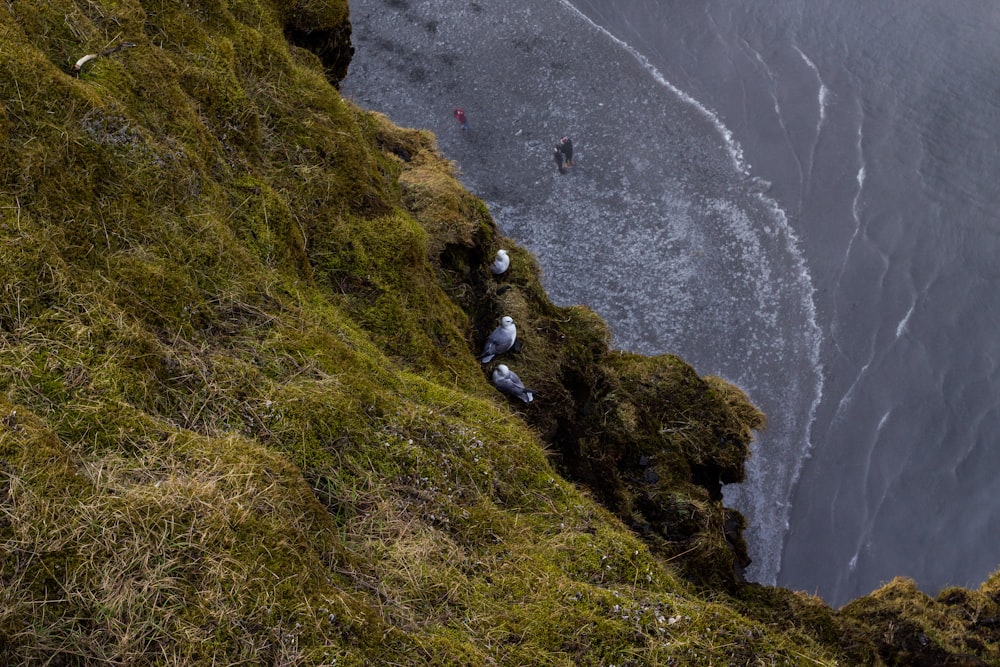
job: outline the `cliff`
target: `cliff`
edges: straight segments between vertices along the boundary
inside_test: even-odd
[[[351,54],[346,1],[333,0],[52,0],[43,4],[14,0],[0,8],[0,388],[0,659],[4,664],[543,665],[838,664],[1000,664],[1000,575],[976,591],[950,590],[933,600],[902,579],[836,612],[809,595],[741,583],[740,517],[722,507],[718,485],[741,480],[748,442],[764,419],[739,390],[717,378],[703,378],[676,356],[646,358],[610,350],[606,326],[586,307],[558,308],[545,298],[532,257],[499,234],[482,202],[461,188],[427,132],[399,128],[344,101],[335,90]],[[521,346],[503,358],[538,394],[533,404],[516,403],[496,391],[474,356],[501,314],[515,318]],[[512,269],[498,280],[484,268],[499,246],[512,251]]]

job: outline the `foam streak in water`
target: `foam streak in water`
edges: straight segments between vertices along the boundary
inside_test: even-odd
[[[864,158],[861,146],[862,138],[862,130],[859,126],[859,136],[858,143],[859,155],[862,161],[862,165],[857,173],[856,178],[858,184],[858,188],[855,196],[852,202],[852,214],[859,230],[862,223],[860,223],[859,210],[858,206],[863,189],[866,176],[866,169],[864,163]]]
[[[896,332],[896,339],[900,338],[907,330],[910,319],[916,306],[915,301],[910,306],[906,314],[897,325]]]
[[[764,59],[762,55],[745,40],[743,40],[744,47],[752,53],[768,79],[768,87],[777,121],[789,146],[790,151],[795,160],[799,174],[799,189],[801,190],[805,187],[806,175],[805,170],[785,121],[778,95],[778,84],[774,72]]]
[[[871,359],[863,365],[852,383],[840,400],[833,418],[831,421],[831,426],[843,418],[847,408],[853,400],[854,393],[858,385],[864,377],[872,361]]]
[[[796,44],[791,45],[814,74],[818,83],[817,103],[818,107],[815,135],[813,139],[808,158],[809,168],[805,178],[807,182],[811,181],[815,158],[820,139],[826,120],[830,94],[829,90],[825,84],[815,63]],[[800,197],[800,209],[801,207],[801,195]]]
[[[847,266],[851,259],[854,246],[862,230],[862,224],[860,212],[860,201],[864,187],[866,176],[866,167],[863,143],[864,139],[864,117],[859,108],[859,117],[856,143],[859,168],[856,175],[856,179],[858,186],[851,203],[851,212],[854,225],[854,230],[843,255],[843,262],[835,283],[838,289],[847,270]],[[837,338],[835,329],[831,329],[831,339],[838,352],[843,353]],[[835,298],[832,305],[834,313],[832,319],[834,323],[839,320],[837,312],[837,302]]]
[[[817,136],[821,131],[822,127],[826,119],[826,113],[829,97],[829,90],[823,81],[819,71],[815,64],[797,45],[793,45],[793,47],[805,63],[814,73],[817,79],[819,85],[818,94],[818,119],[816,129]]]

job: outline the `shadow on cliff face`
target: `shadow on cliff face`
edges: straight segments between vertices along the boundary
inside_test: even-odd
[[[763,427],[764,415],[752,406],[740,390],[717,378],[700,378],[691,367],[673,355],[648,357],[609,351],[599,360],[600,375],[596,385],[588,389],[592,399],[576,409],[579,429],[574,438],[559,444],[579,454],[563,458],[571,475],[589,485],[602,501],[666,558],[677,558],[681,569],[694,581],[727,588],[740,579],[749,561],[741,534],[744,522],[739,514],[722,506],[721,484],[742,482],[752,430]]]
[[[290,44],[307,50],[315,54],[323,65],[326,77],[334,87],[339,88],[340,81],[346,77],[349,65],[354,53],[354,49],[351,43],[351,27],[345,7],[337,3],[327,3],[310,0],[301,0],[292,5],[282,18],[285,37]]]

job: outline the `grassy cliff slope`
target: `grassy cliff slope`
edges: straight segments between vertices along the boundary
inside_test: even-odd
[[[482,203],[461,188],[428,133],[401,129],[342,100],[335,87],[351,56],[347,7],[342,0],[12,0],[0,5],[0,576],[0,664],[524,665],[917,664],[997,664],[1000,578],[975,591],[949,591],[933,601],[902,580],[836,613],[811,596],[739,583],[741,518],[721,507],[719,484],[741,480],[751,432],[764,422],[739,390],[716,378],[702,378],[676,357],[644,358],[609,350],[606,326],[586,308],[557,308],[545,298],[533,259],[499,234]],[[502,359],[539,393],[534,404],[513,403],[495,390],[474,355],[500,315],[516,320],[524,347]],[[483,267],[500,245],[513,251],[512,271],[497,281]]]

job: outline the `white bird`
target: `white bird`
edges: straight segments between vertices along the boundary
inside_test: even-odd
[[[524,384],[516,373],[512,371],[504,364],[499,364],[492,373],[493,384],[502,392],[518,398],[526,403],[530,403],[533,399],[533,390],[525,388]]]
[[[495,258],[490,267],[491,272],[495,275],[500,275],[507,271],[510,263],[510,259],[506,250],[504,249],[499,249],[496,254]]]
[[[516,338],[516,327],[512,318],[508,316],[504,316],[501,320],[501,324],[491,332],[484,346],[483,351],[477,359],[483,363],[487,363],[492,360],[495,355],[501,354],[510,350],[514,343]]]

